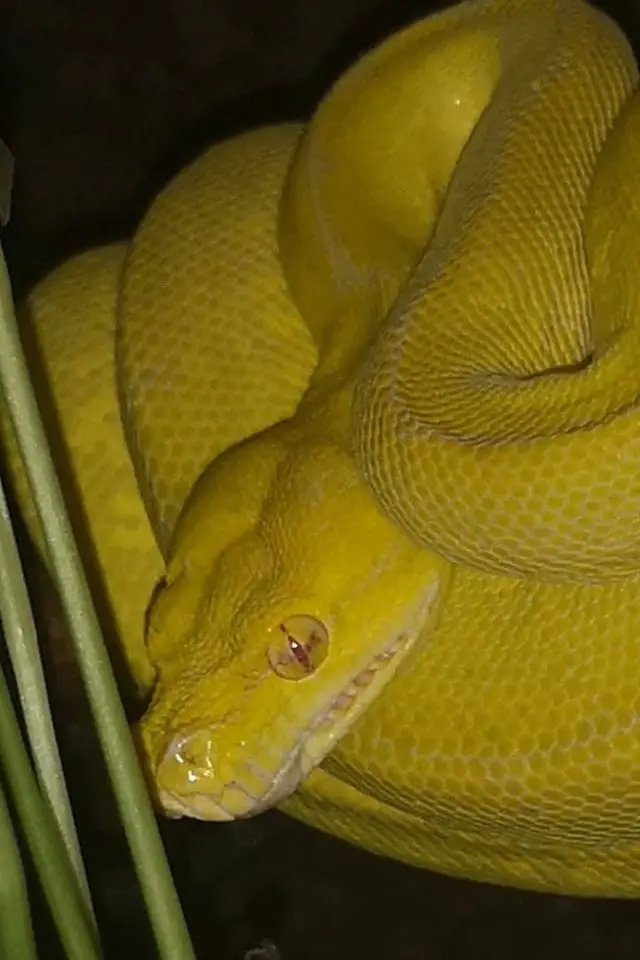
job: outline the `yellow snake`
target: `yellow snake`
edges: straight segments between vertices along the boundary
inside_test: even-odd
[[[81,544],[106,625],[118,638],[141,691],[154,691],[137,732],[156,800],[170,814],[220,820],[250,815],[272,806],[380,854],[454,874],[540,889],[626,897],[640,894],[640,111],[637,68],[629,44],[613,22],[582,0],[479,0],[465,2],[408,27],[362,58],[328,93],[308,126],[270,125],[214,146],[176,177],[153,202],[131,242],[84,253],[58,268],[29,297],[25,336]],[[34,518],[18,477],[26,519]]]

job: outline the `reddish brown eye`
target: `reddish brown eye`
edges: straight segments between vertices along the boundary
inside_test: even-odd
[[[313,617],[306,615],[293,615],[274,628],[267,652],[269,664],[276,674],[284,679],[297,680],[303,679],[314,673],[324,661],[328,653],[329,635],[325,624]]]

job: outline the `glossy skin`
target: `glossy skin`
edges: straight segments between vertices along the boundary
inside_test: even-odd
[[[640,130],[636,66],[626,41],[609,21],[580,0],[483,0],[457,6],[409,28],[364,58],[330,92],[307,128],[273,126],[216,146],[175,179],[154,202],[127,252],[115,247],[71,261],[34,293],[31,306],[112,616],[131,668],[153,696],[137,732],[153,792],[166,813],[218,820],[250,815],[278,803],[298,817],[386,856],[479,879],[582,894],[637,896],[640,892],[640,682],[639,480],[640,424],[636,408]],[[62,345],[75,316],[86,324],[73,356]],[[161,581],[149,609],[145,647],[142,617],[156,581]],[[117,490],[105,483],[116,465],[121,472]]]

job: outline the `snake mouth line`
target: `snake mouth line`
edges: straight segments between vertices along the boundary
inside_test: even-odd
[[[187,817],[205,821],[226,822],[251,816],[258,812],[257,807],[260,800],[238,782],[234,781],[222,788],[219,796],[214,796],[204,792],[191,794],[187,799],[171,791],[161,791],[160,801],[165,812],[169,817],[178,818]],[[236,804],[225,803],[225,798],[228,802],[230,792],[235,794]],[[238,809],[246,808],[246,812],[234,812],[233,807],[238,807],[237,799],[241,799],[241,805]]]
[[[310,772],[319,765],[333,747],[348,730],[363,708],[373,699],[394,673],[415,640],[411,634],[403,633],[394,638],[381,652],[369,659],[366,666],[357,673],[315,718],[295,743],[266,793],[256,800],[251,814],[259,813],[277,804],[293,793]]]
[[[373,657],[365,668],[358,673],[352,681],[330,703],[326,711],[320,719],[319,724],[323,726],[335,721],[336,717],[348,715],[358,699],[371,685],[380,674],[381,669],[389,666],[399,653],[406,652],[409,645],[409,640],[406,634],[401,634],[382,652]]]

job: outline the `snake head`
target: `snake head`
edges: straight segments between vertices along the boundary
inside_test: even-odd
[[[255,814],[285,799],[323,759],[388,683],[420,639],[428,635],[438,615],[447,570],[440,560],[419,549],[379,511],[361,480],[349,455],[334,443],[287,444],[265,437],[230,453],[199,486],[183,516],[167,578],[150,612],[148,644],[159,678],[150,706],[137,729],[153,792],[160,807],[170,815],[222,821]]]

